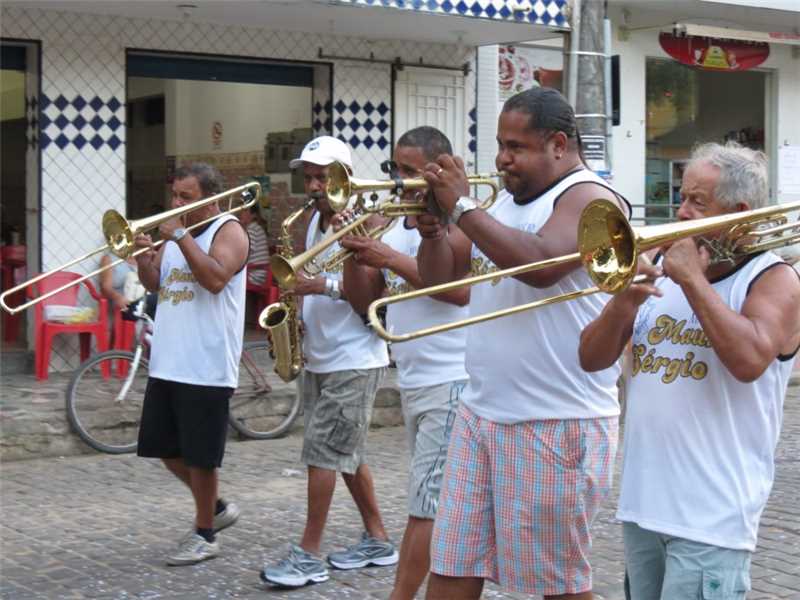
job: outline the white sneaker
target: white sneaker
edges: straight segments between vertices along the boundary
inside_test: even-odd
[[[214,515],[212,523],[212,529],[215,534],[235,524],[238,520],[241,512],[238,506],[234,503],[227,503],[225,509],[221,512]],[[181,542],[186,539],[192,537],[196,532],[196,525],[193,523],[183,536]]]
[[[189,565],[198,563],[208,559],[212,559],[219,555],[220,549],[218,542],[209,543],[203,537],[195,533],[194,534],[185,536],[181,541],[176,553],[167,558],[166,564],[172,566]]]
[[[217,533],[235,524],[240,516],[240,509],[234,502],[228,502],[224,510],[219,513],[214,515],[212,526],[214,533]]]

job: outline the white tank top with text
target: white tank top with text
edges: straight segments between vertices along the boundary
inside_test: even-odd
[[[755,550],[759,518],[767,502],[774,477],[774,455],[781,427],[783,403],[793,362],[790,357],[777,357],[757,380],[748,384],[736,380],[718,358],[679,285],[666,278],[658,282],[663,298],[650,297],[639,309],[633,332],[633,371],[628,388],[623,472],[617,517],[653,531],[725,548]],[[740,314],[752,283],[762,272],[783,261],[771,252],[756,255],[733,272],[711,284],[726,305]]]
[[[238,271],[218,294],[213,294],[198,283],[178,245],[168,240],[165,245],[161,261],[159,298],[156,314],[150,361],[150,376],[171,381],[200,385],[237,388],[238,370],[242,347],[245,311],[245,268]],[[194,241],[207,254],[218,231],[228,221],[237,221],[235,217],[228,215],[214,220]]]
[[[396,363],[398,372],[398,386],[405,389],[436,385],[466,379],[467,375],[464,366],[467,331],[464,327],[406,342],[391,345],[391,354]],[[463,319],[468,316],[468,308],[425,297],[387,306],[387,327],[390,332],[397,334]],[[408,228],[402,218],[382,237],[382,241],[398,252],[415,258],[422,238],[416,228]],[[411,290],[410,286],[402,277],[387,269],[382,270],[387,290],[391,296]]]
[[[335,300],[325,295],[308,295],[303,297],[302,315],[305,331],[303,342],[306,370],[315,373],[326,373],[345,370],[375,368],[388,366],[388,353],[386,345],[353,309],[346,299]],[[306,247],[309,248],[325,237],[319,226],[320,215],[316,211],[310,221],[306,236]],[[314,260],[320,265],[327,258],[340,250],[340,245],[336,241]],[[320,275],[338,280],[341,286],[343,266],[340,264],[331,271],[323,271]]]
[[[582,329],[598,316],[609,298],[603,294],[596,294],[571,301],[554,304],[532,311],[526,311],[468,327],[466,366],[470,381],[462,396],[465,405],[481,417],[500,423],[512,423],[543,419],[577,419],[615,416],[619,414],[616,381],[620,370],[617,366],[594,373],[585,373],[579,365],[578,352],[579,339]],[[470,317],[589,287],[593,285],[583,268],[579,267],[548,288],[535,288],[511,278],[481,283],[471,288]],[[534,234],[548,221],[559,197],[570,188],[582,182],[592,182],[607,188],[606,182],[589,170],[579,170],[563,177],[537,197],[524,204],[517,204],[508,192],[502,191],[488,212],[502,224]],[[487,273],[498,269],[474,244],[471,251],[471,270],[473,274]]]

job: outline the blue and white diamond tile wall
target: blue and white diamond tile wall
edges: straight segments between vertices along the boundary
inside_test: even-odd
[[[331,106],[330,99],[324,103],[317,101],[312,108],[313,114],[312,128],[315,136],[324,135],[329,135],[332,131]]]
[[[41,130],[40,143],[44,150],[52,143],[62,150],[70,144],[79,150],[92,148],[97,151],[105,144],[115,151],[123,142],[118,135],[123,127],[123,103],[113,96],[104,100],[96,95],[87,99],[79,94],[68,100],[62,93],[52,100],[45,94],[41,95]]]
[[[567,27],[567,20],[564,14],[567,0],[531,0],[531,10],[527,11],[515,10],[508,0],[338,0],[342,3],[370,6],[378,6],[406,10],[500,20],[526,21],[530,23],[558,27]]]
[[[338,137],[353,149],[357,149],[362,144],[368,150],[375,146],[384,151],[391,144],[390,135],[390,110],[384,101],[380,101],[376,104],[368,100],[362,104],[355,100],[348,101],[340,98],[334,104],[334,123]]]

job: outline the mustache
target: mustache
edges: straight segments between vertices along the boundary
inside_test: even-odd
[[[326,194],[323,192],[313,192],[309,194],[309,198],[313,200],[320,200],[326,198]]]

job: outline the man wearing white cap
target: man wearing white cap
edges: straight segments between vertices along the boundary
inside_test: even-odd
[[[386,534],[377,504],[371,473],[365,462],[366,437],[376,392],[388,364],[387,347],[351,308],[342,281],[342,267],[338,266],[311,279],[300,274],[292,293],[303,297],[302,316],[305,330],[303,348],[305,367],[299,382],[299,392],[303,398],[305,423],[302,459],[308,469],[308,505],[305,529],[299,545],[291,545],[287,557],[266,567],[259,574],[264,582],[289,587],[296,587],[327,580],[329,576],[325,563],[319,557],[323,532],[336,483],[336,472],[341,473],[363,520],[365,530],[360,541],[346,550],[331,553],[327,560],[337,568],[350,569],[373,565],[391,565],[397,562],[398,554]],[[310,141],[303,150],[300,157],[290,162],[290,168],[303,168],[305,193],[316,200],[316,207],[308,225],[306,248],[316,245],[327,233],[333,214],[325,194],[329,166],[334,162],[340,162],[353,169],[349,150],[343,142],[330,136],[321,136]],[[339,244],[334,242],[316,261],[322,265],[326,258],[339,250]]]

